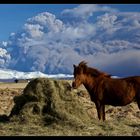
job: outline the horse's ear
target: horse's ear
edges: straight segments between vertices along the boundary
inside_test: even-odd
[[[82,68],[84,74],[86,72],[87,68],[87,67],[88,66],[84,65],[79,66]]]
[[[73,64],[73,67],[76,68],[76,66],[77,65]]]

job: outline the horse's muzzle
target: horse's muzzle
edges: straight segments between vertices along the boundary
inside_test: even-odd
[[[76,89],[76,85],[75,82],[72,82],[72,88],[75,89]]]

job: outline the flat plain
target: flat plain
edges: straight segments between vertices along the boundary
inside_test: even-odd
[[[106,106],[106,121],[104,122],[98,120],[97,115],[97,114],[94,103],[91,102],[87,92],[86,95],[79,95],[79,97],[78,97],[83,103],[86,102],[86,105],[92,106],[92,111],[90,111],[91,115],[95,115],[94,116],[90,124],[83,127],[77,127],[63,124],[63,120],[60,124],[54,123],[51,125],[43,125],[33,123],[31,124],[13,121],[7,122],[0,121],[0,136],[140,136],[140,111],[138,108],[136,103],[134,102],[126,106],[120,107]],[[12,82],[10,83],[0,83],[0,115],[9,115],[14,105],[14,103],[13,98],[22,94],[24,89],[28,84],[27,82],[22,82],[16,83]],[[79,90],[83,90],[86,92],[85,88],[80,86]],[[71,85],[71,81],[67,81],[70,83]],[[78,109],[77,112],[79,111]]]

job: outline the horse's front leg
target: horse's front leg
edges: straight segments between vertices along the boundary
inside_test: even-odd
[[[104,122],[105,118],[105,105],[102,104],[98,101],[99,102],[95,103],[96,107],[99,120],[103,120]]]
[[[98,117],[99,120],[101,120],[102,111],[101,110],[101,105],[99,101],[98,100],[95,104],[96,106]]]
[[[103,121],[107,120],[105,118],[105,105],[102,105],[103,118],[102,119]]]

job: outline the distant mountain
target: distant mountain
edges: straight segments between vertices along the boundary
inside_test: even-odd
[[[64,74],[51,75],[45,74],[39,71],[33,72],[23,72],[14,70],[6,69],[0,69],[0,80],[4,80],[17,79],[29,79],[42,77],[47,78],[55,78],[57,79],[62,78],[69,79],[67,78],[71,78],[74,76],[70,75]]]
[[[21,79],[26,80],[34,78],[48,78],[63,79],[73,79],[73,75],[65,74],[46,74],[39,71],[31,72],[25,72],[13,70],[7,69],[1,69],[0,67],[0,81],[12,81],[17,79],[21,80],[23,80]],[[121,77],[115,76],[110,76],[113,78],[119,78]]]

